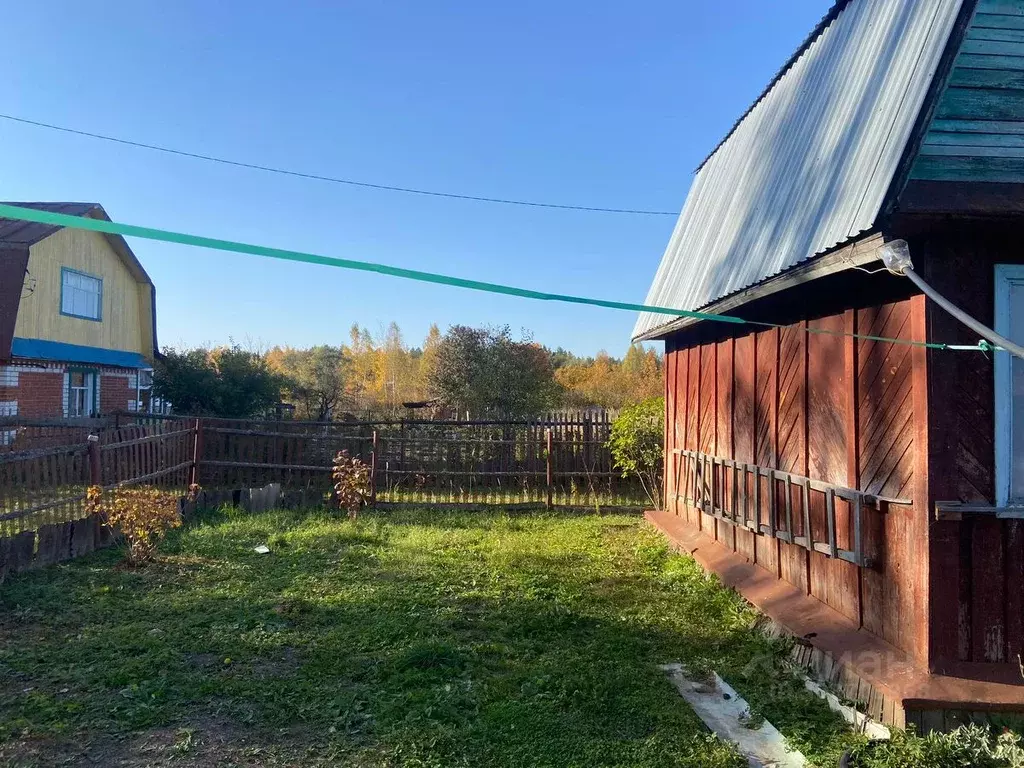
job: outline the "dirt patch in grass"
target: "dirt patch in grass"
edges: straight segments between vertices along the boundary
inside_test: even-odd
[[[235,675],[248,676],[256,680],[261,680],[271,678],[282,678],[294,676],[300,667],[300,660],[298,650],[287,646],[270,656],[254,659],[246,663],[231,666],[231,673]]]
[[[102,734],[73,739],[41,738],[19,739],[0,745],[0,767],[39,768],[51,766],[76,766],[147,767],[174,766],[178,768],[209,768],[228,766],[265,766],[277,768],[336,764],[337,753],[327,748],[318,754],[307,746],[308,734],[285,731],[274,733],[241,727],[222,718],[210,718],[202,721],[149,729],[113,736]]]

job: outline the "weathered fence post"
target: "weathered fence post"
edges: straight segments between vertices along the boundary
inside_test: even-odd
[[[370,502],[371,506],[375,506],[376,502],[376,483],[377,465],[378,443],[378,432],[375,428],[372,433],[372,442],[370,468]]]
[[[549,426],[545,431],[546,447],[546,506],[549,510],[553,504],[553,440],[552,431]]]
[[[190,469],[190,485],[196,485],[199,481],[199,468],[202,452],[202,424],[201,419],[197,418],[194,425],[195,432],[193,448],[192,465]]]
[[[103,486],[99,436],[91,433],[87,438],[87,451],[89,467],[89,479],[90,485],[97,486]]]
[[[594,436],[594,432],[592,418],[589,411],[584,414],[582,423],[583,433],[583,447],[584,467],[587,472],[594,471],[593,461],[595,453],[593,444]]]

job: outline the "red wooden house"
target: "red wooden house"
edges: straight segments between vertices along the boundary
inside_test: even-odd
[[[647,299],[648,305],[733,315],[763,326],[643,313],[634,339],[666,341],[666,510],[649,515],[666,533],[792,633],[807,637],[803,656],[866,702],[874,715],[895,724],[909,719],[929,728],[951,724],[959,713],[1024,707],[1024,362],[1003,352],[948,348],[978,344],[978,337],[901,277],[881,269],[882,246],[895,238],[908,241],[916,273],[975,318],[1020,343],[1024,340],[1024,0],[840,0],[698,170]]]

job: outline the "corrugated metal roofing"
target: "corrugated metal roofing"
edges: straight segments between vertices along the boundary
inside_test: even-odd
[[[0,218],[0,243],[8,244],[31,245],[49,236],[62,228],[57,226],[4,218]],[[6,204],[77,216],[83,216],[95,209],[101,208],[98,204],[92,203],[60,202],[15,202]]]
[[[832,248],[873,227],[919,113],[963,0],[845,0],[836,4],[787,67],[698,170],[645,303],[694,311]],[[649,337],[671,322],[665,315],[640,314],[633,337]]]

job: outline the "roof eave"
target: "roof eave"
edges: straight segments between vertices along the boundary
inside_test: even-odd
[[[134,253],[122,235],[102,233],[115,251],[133,274],[137,282],[152,285],[154,284],[139,260]],[[112,222],[102,205],[98,204],[86,214],[87,217]]]
[[[846,242],[825,253],[802,262],[786,270],[733,293],[701,308],[697,311],[715,314],[729,314],[749,303],[804,283],[846,270],[858,268],[880,260],[880,249],[885,241],[883,234],[876,228],[860,234],[857,238]],[[667,336],[705,321],[699,318],[679,317],[632,337],[632,342],[664,340]]]

